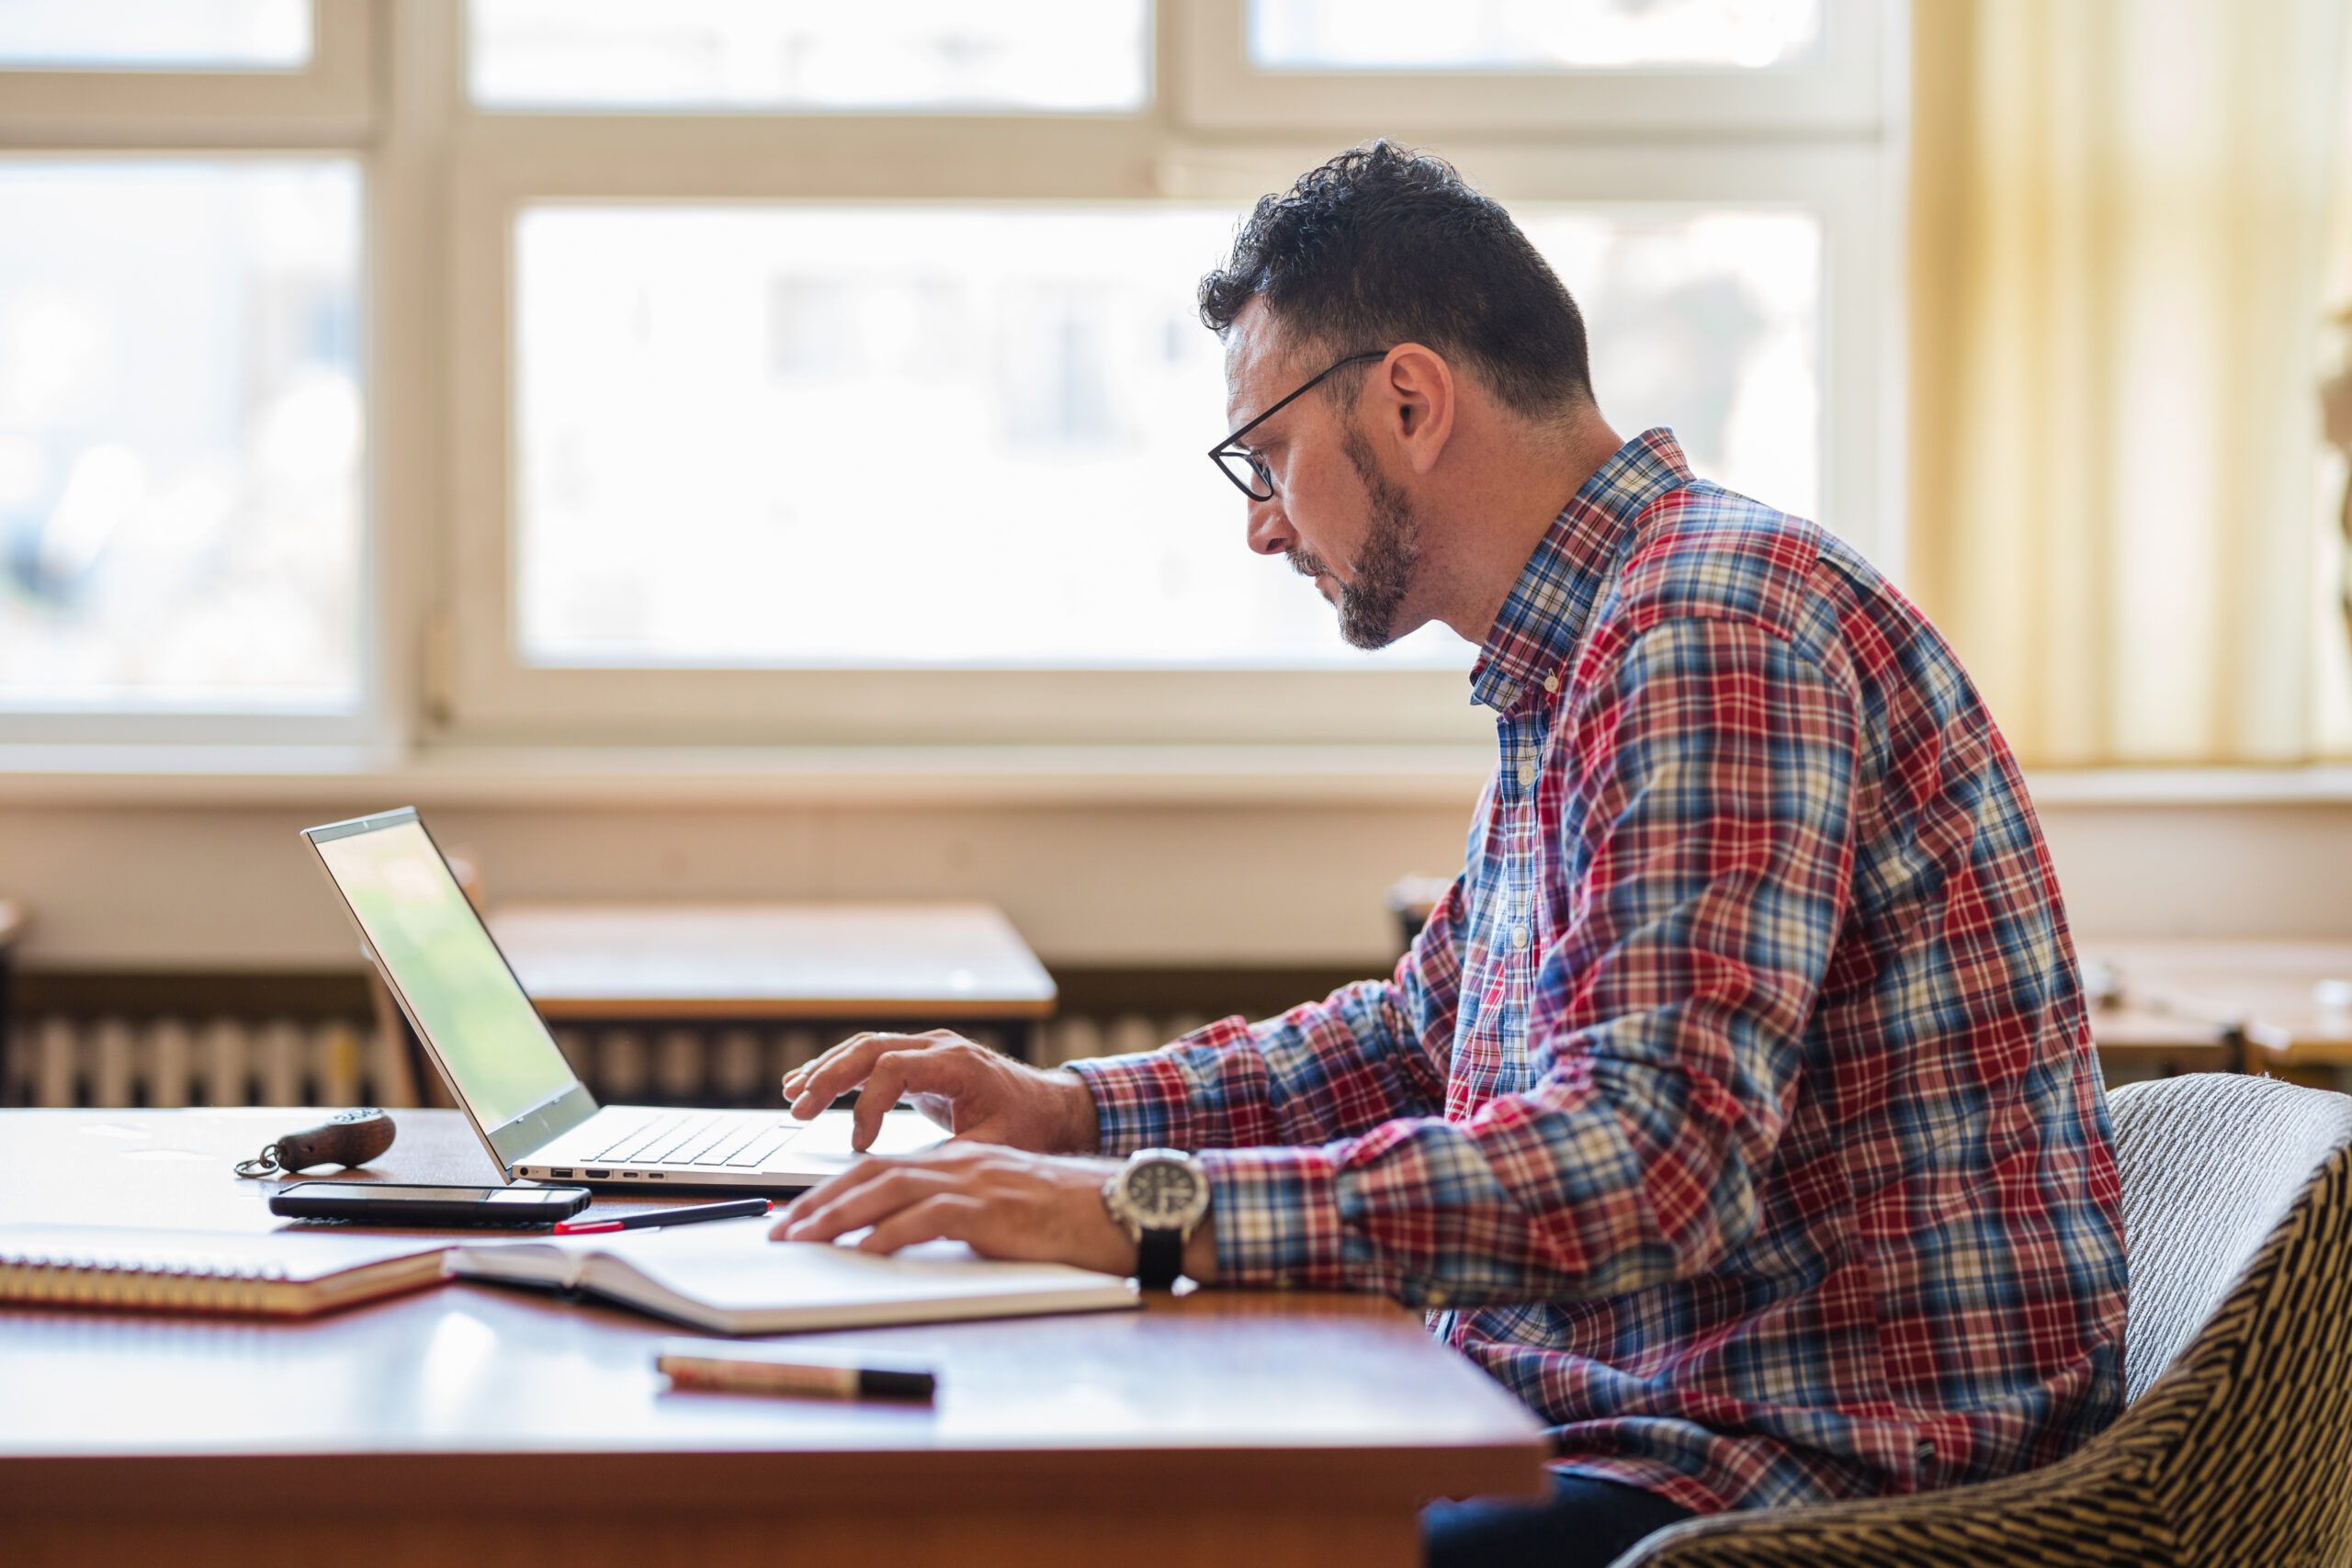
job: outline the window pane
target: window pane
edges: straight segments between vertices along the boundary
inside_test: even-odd
[[[1363,659],[1339,641],[1330,611],[1302,579],[1245,548],[1242,501],[1204,455],[1223,432],[1222,353],[1193,302],[1196,281],[1229,244],[1234,211],[1168,206],[1070,209],[800,207],[777,209],[533,209],[519,220],[520,645],[527,660],[550,663],[1294,665]],[[1390,659],[1456,658],[1435,636]]]
[[[1193,290],[1229,243],[1234,212],[1176,206],[1038,209],[799,207],[759,209],[534,208],[518,230],[518,644],[526,661],[548,664],[1362,667],[1311,585],[1244,547],[1242,500],[1203,456],[1225,429],[1221,352],[1197,319]],[[1793,509],[1811,506],[1816,490],[1817,230],[1804,215],[1631,216],[1529,207],[1529,229],[1589,304],[1604,408],[1627,434],[1660,418],[1680,425],[1702,468]],[[1464,666],[1470,650],[1441,626],[1373,658],[1392,664]]]
[[[0,163],[0,702],[12,706],[319,712],[349,709],[356,700],[362,405],[356,340],[360,181],[345,159],[200,164]]]
[[[1792,63],[1814,49],[1821,27],[1820,0],[1456,0],[1435,7],[1416,0],[1250,0],[1250,50],[1254,63],[1272,70],[1490,71],[1679,67],[1758,68]]]
[[[470,0],[471,96],[485,107],[519,109],[871,110],[1126,112],[1149,100],[1149,0]]]
[[[310,0],[7,0],[0,6],[0,66],[17,68],[289,70],[302,68],[311,59],[312,17]]]
[[[1514,216],[1577,300],[1587,324],[1596,396],[1611,426],[1627,437],[1656,424],[1671,426],[1697,473],[1781,510],[1817,517],[1822,466],[1821,386],[1822,237],[1818,218],[1804,211],[1724,211],[1658,215],[1517,202]]]

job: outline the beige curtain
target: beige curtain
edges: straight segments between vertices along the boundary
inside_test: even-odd
[[[2331,178],[2335,174],[2345,0],[1918,0],[1914,12],[1910,588],[1951,636],[2028,766],[2291,761],[2322,746],[2323,664],[2343,636],[2312,581],[2323,571],[2318,412]]]

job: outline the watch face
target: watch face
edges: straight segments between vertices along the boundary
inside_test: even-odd
[[[1124,1196],[1138,1222],[1147,1229],[1174,1228],[1182,1225],[1204,1193],[1203,1181],[1188,1165],[1172,1159],[1141,1162],[1126,1171],[1123,1182]]]

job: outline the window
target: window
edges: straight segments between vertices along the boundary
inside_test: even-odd
[[[0,734],[15,739],[351,739],[380,731],[379,582],[371,580],[368,162],[358,149],[372,121],[366,6],[351,0],[27,0],[0,9]]]
[[[517,220],[515,276],[517,639],[529,665],[717,665],[1362,668],[1321,600],[1242,549],[1233,497],[1200,455],[1223,402],[1222,355],[1197,319],[1193,288],[1240,217],[1234,208],[1162,202],[1069,206],[529,207]],[[1588,310],[1597,375],[1631,429],[1670,423],[1709,475],[1809,515],[1818,502],[1818,223],[1802,211],[1623,215],[1532,202],[1521,220]],[[1466,668],[1472,649],[1443,627],[1430,627],[1372,658],[1374,663]]]
[[[473,101],[488,108],[729,110],[984,110],[1120,113],[1140,109],[1149,97],[1148,6],[1142,0],[934,0],[849,6],[816,0],[675,0],[656,6],[635,0],[478,0],[470,6],[469,75]]]
[[[1307,131],[1376,124],[1412,132],[1482,132],[1510,141],[1538,143],[1560,133],[1592,143],[1619,144],[1647,137],[1722,139],[1680,149],[1690,159],[1764,135],[1785,139],[1883,140],[1906,6],[1872,0],[1464,0],[1434,8],[1396,0],[1192,0],[1182,15],[1182,103],[1188,120],[1205,129]]]
[[[1191,299],[1242,209],[1329,151],[1394,124],[1444,152],[1513,208],[1587,308],[1604,409],[1624,432],[1672,423],[1704,473],[1835,525],[1887,558],[1885,433],[1884,45],[1875,6],[1833,0],[1566,6],[1469,6],[1412,28],[1396,7],[1295,0],[1164,0],[1157,12],[1098,5],[1080,29],[1052,2],[987,9],[988,44],[966,41],[978,12],[909,1],[834,15],[799,7],[474,3],[459,249],[457,585],[443,698],[457,735],[809,742],[1462,741],[1483,731],[1460,686],[1472,649],[1440,627],[1371,659],[1340,646],[1326,606],[1282,566],[1245,552],[1239,508],[1199,454],[1222,430],[1221,364]],[[861,29],[865,86],[818,85],[839,28]],[[1057,62],[1064,96],[1018,90],[1024,51]],[[1588,134],[1595,89],[1649,141]],[[1498,88],[1538,107],[1489,135]]]
[[[1806,55],[1819,40],[1820,0],[1461,0],[1441,8],[1402,0],[1250,0],[1249,44],[1251,62],[1271,70],[1375,69],[1420,72],[1697,67],[1758,69],[1780,66]]]
[[[1485,739],[1461,679],[1473,650],[1440,627],[1371,658],[1343,648],[1311,586],[1243,547],[1241,506],[1201,455],[1225,429],[1221,359],[1193,298],[1249,204],[1339,148],[1382,132],[1440,151],[1514,210],[1586,308],[1602,408],[1624,433],[1671,423],[1703,473],[1829,524],[1895,567],[1889,316],[1890,16],[1872,0],[1472,0],[1433,14],[1377,0],[876,0],[848,6],[788,0],[209,0],[34,4],[0,10],[0,733],[399,739],[416,744],[1449,746]]]
[[[1594,380],[1606,413],[1623,435],[1657,425],[1671,426],[1696,472],[1800,516],[1822,513],[1822,223],[1804,209],[1600,211],[1565,203],[1517,203],[1514,216],[1569,288],[1586,317]]]
[[[311,16],[308,0],[14,0],[0,11],[0,63],[61,69],[258,70],[298,69],[308,62],[311,51]]]
[[[1313,666],[1362,659],[1340,641],[1327,605],[1243,550],[1229,491],[1202,455],[1224,396],[1219,345],[1198,323],[1193,289],[1238,218],[1227,207],[1130,203],[1059,207],[537,207],[522,213],[516,241],[518,642],[531,664],[729,663],[820,666]],[[1389,661],[1459,663],[1451,635],[1408,639]]]

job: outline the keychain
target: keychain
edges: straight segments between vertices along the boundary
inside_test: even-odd
[[[257,1156],[236,1163],[233,1168],[240,1177],[257,1179],[321,1165],[362,1166],[387,1151],[394,1142],[397,1128],[390,1116],[381,1109],[368,1108],[340,1111],[318,1126],[282,1136],[264,1147]]]

